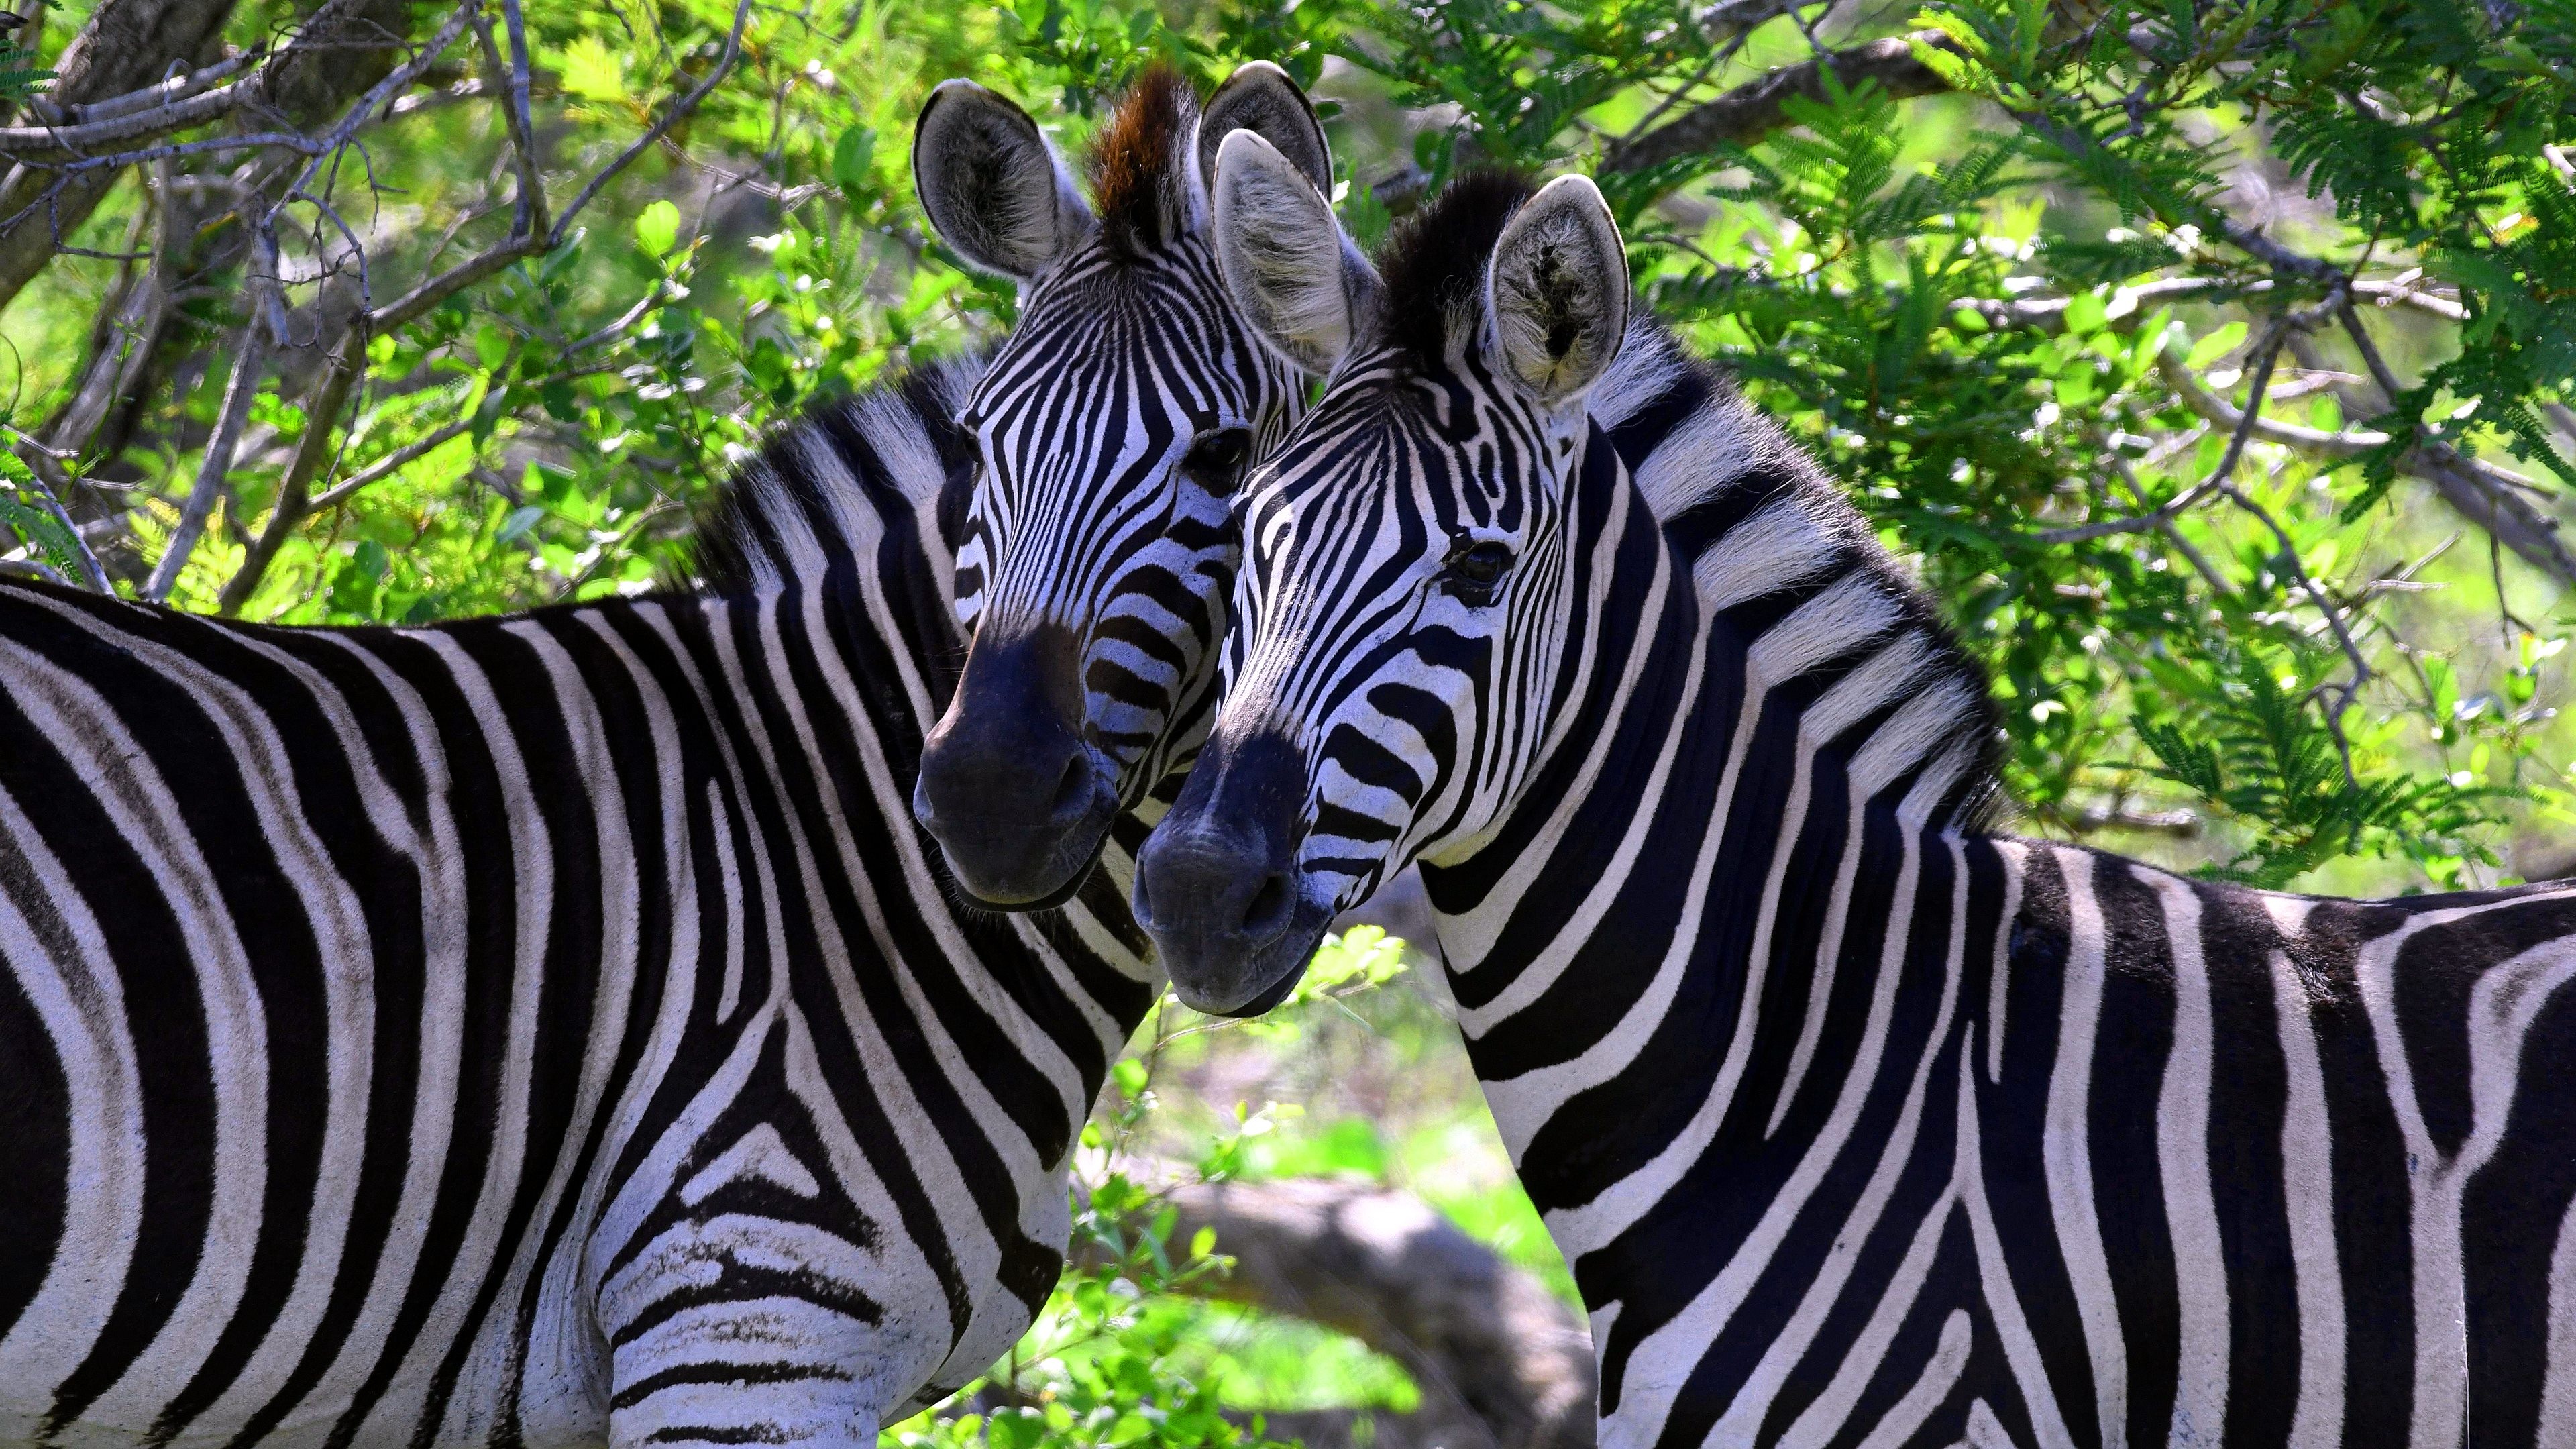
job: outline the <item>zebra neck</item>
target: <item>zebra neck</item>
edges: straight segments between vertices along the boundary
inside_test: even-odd
[[[1470,859],[1424,870],[1472,1060],[1524,1183],[1570,1260],[1621,1233],[1674,1186],[1655,1164],[1696,1162],[1721,1127],[1758,1145],[1819,1130],[1818,1083],[1843,1076],[1881,958],[1899,967],[1927,860],[1949,881],[1962,839],[1947,820],[1959,766],[1940,728],[1952,715],[1911,705],[1920,663],[1904,642],[1869,649],[1828,582],[1752,609],[1710,609],[1671,535],[1649,527],[1589,554],[1608,564],[1588,625],[1594,693],[1575,699],[1561,746],[1500,831]]]

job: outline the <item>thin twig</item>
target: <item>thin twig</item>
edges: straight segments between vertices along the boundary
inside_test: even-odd
[[[307,513],[318,513],[339,505],[358,492],[468,431],[474,424],[473,416],[469,415],[450,423],[380,459],[311,500]]]
[[[545,246],[550,251],[561,245],[578,215],[602,189],[642,153],[659,142],[680,120],[688,117],[729,72],[739,57],[742,36],[752,10],[753,0],[739,0],[722,54],[700,83],[675,102],[658,121],[617,156],[606,168],[592,177],[563,210]]]
[[[537,161],[533,122],[528,112],[527,62],[524,31],[517,0],[503,0],[513,45],[513,58],[502,58],[487,21],[478,15],[474,23],[478,42],[497,81],[506,84],[503,113],[509,135],[517,188],[512,233],[533,234],[547,231],[545,195]]]
[[[272,278],[276,269],[274,233],[264,216],[254,226],[255,257],[246,286],[249,315],[237,335],[235,363],[220,406],[215,434],[207,442],[192,488],[181,506],[180,519],[140,595],[145,601],[159,604],[167,599],[199,541],[216,504],[222,496],[271,339],[261,292],[273,288],[274,282],[261,277],[261,261]]]
[[[216,611],[226,617],[237,616],[256,590],[287,537],[313,510],[309,501],[311,483],[333,456],[332,438],[336,420],[365,369],[367,333],[354,325],[344,336],[306,403],[306,429],[283,475],[276,500],[266,525],[245,553],[243,563],[219,594]]]
[[[2289,331],[2301,319],[2284,313],[2273,320],[2254,351],[2245,410],[2209,480],[2236,505],[2253,516],[2271,532],[2280,546],[2282,559],[2301,593],[2323,614],[2354,672],[2327,713],[2327,722],[2336,742],[2348,784],[2358,785],[2342,720],[2367,681],[2375,676],[2337,605],[2308,573],[2295,542],[2275,517],[2231,480],[2245,446],[2255,432],[2274,367]],[[2349,306],[2349,294],[2337,287],[2329,299],[2329,306]]]
[[[18,485],[22,491],[32,493],[38,505],[53,519],[69,542],[82,576],[81,583],[93,592],[112,597],[113,589],[104,570],[87,541],[39,470],[30,468],[30,476]],[[29,446],[41,448],[34,440],[13,428],[9,430]],[[56,582],[68,582],[48,568]]]
[[[37,559],[0,559],[0,577],[18,577],[35,579],[61,586],[70,587],[72,582],[51,566]]]

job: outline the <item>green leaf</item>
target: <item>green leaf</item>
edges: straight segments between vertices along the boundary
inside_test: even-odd
[[[2099,295],[2085,291],[2071,297],[2065,312],[2065,325],[2069,333],[2078,336],[2089,336],[2102,328],[2107,322],[2107,305]]]
[[[1147,1086],[1150,1074],[1144,1062],[1134,1057],[1126,1057],[1117,1062],[1112,1070],[1112,1076],[1122,1093],[1131,1099],[1141,1096]]]
[[[832,150],[831,169],[834,181],[853,202],[858,202],[874,183],[874,155],[876,136],[874,129],[865,125],[854,125],[842,133]]]
[[[514,544],[527,535],[546,515],[546,510],[532,504],[513,509],[496,535],[495,542],[501,545]]]
[[[634,221],[634,234],[639,248],[648,256],[659,259],[669,254],[677,243],[681,215],[676,205],[668,199],[659,199],[645,207]]]
[[[79,579],[86,575],[76,540],[51,510],[29,501],[9,483],[0,483],[0,527],[14,532],[67,579]],[[22,459],[0,452],[0,473],[18,480],[31,477]]]
[[[562,53],[558,68],[562,89],[576,96],[593,101],[623,100],[628,94],[623,55],[612,50],[596,35],[583,35],[574,40]]]
[[[2245,341],[2248,331],[2244,322],[2230,322],[2202,339],[2193,346],[2186,359],[2187,365],[2195,370],[2205,369]]]

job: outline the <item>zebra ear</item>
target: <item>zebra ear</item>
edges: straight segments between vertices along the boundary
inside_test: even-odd
[[[1376,303],[1377,275],[1342,231],[1328,201],[1306,172],[1257,132],[1237,128],[1219,143],[1213,193],[1215,251],[1230,295],[1263,338],[1292,363],[1313,373],[1330,372]]]
[[[1320,190],[1329,191],[1333,180],[1329,145],[1308,96],[1279,66],[1266,61],[1251,61],[1239,67],[1212,95],[1199,128],[1198,155],[1202,179],[1213,189],[1219,146],[1235,130],[1250,130],[1268,141]]]
[[[1601,376],[1619,351],[1628,318],[1630,283],[1623,243],[1605,199],[1589,178],[1568,174],[1549,183],[1515,213],[1497,240],[1488,273],[1488,305],[1501,355],[1514,377],[1544,403],[1557,404],[1580,394]]]
[[[934,89],[918,120],[911,154],[916,190],[930,220],[942,238],[969,263],[983,270],[1023,281],[1029,280],[1089,231],[1093,219],[1073,181],[1033,120],[1014,103],[968,80],[952,79]]]

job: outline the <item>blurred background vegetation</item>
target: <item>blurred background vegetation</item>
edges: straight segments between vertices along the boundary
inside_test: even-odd
[[[2567,693],[2576,553],[2562,537],[2576,427],[2576,0],[1942,0],[1025,0],[998,6],[859,0],[25,0],[0,61],[1,571],[280,623],[409,623],[649,588],[686,577],[692,513],[765,429],[809,403],[1006,330],[1014,296],[962,271],[922,223],[906,173],[911,118],[930,85],[963,74],[1021,100],[1074,156],[1125,82],[1160,58],[1211,84],[1244,58],[1277,60],[1322,99],[1348,227],[1368,241],[1462,167],[1488,162],[1593,173],[1620,209],[1645,295],[1805,439],[1938,598],[2005,696],[2010,826],[2272,886],[2352,894],[2499,884],[2576,869]],[[895,1432],[919,1440],[1228,1442],[1330,1408],[1423,1415],[1426,1364],[1225,1296],[1228,1245],[1182,1227],[1176,1185],[1326,1177],[1410,1194],[1562,1296],[1567,1284],[1484,1119],[1436,981],[1363,929],[1280,1017],[1224,1030],[1167,1005],[1119,1073],[1084,1152],[1083,1261],[1028,1344],[967,1400]]]

